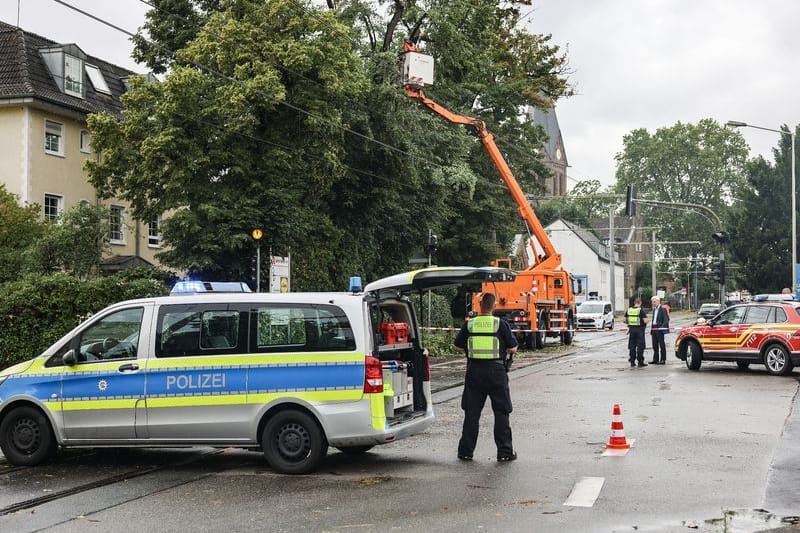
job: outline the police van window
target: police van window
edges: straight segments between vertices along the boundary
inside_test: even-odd
[[[238,344],[239,328],[239,313],[236,311],[213,311],[202,314],[202,325],[200,341],[200,347],[204,349],[227,348],[236,348]]]
[[[251,343],[252,351],[258,353],[281,352],[348,351],[356,349],[354,334],[345,314],[339,307],[324,305],[273,305],[258,305],[251,311],[253,323],[251,328],[252,336]]]
[[[242,352],[239,348],[240,312],[228,310],[203,310],[193,306],[189,308],[182,306],[164,306],[159,311],[156,346],[156,357],[174,357],[224,354]]]
[[[70,344],[76,348],[76,358],[79,363],[89,363],[99,361],[137,358],[138,347],[143,313],[143,308],[137,307],[116,312],[106,316],[96,322],[80,333],[76,345]],[[55,360],[50,363],[59,364]]]

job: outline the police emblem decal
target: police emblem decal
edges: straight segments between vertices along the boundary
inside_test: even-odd
[[[98,382],[98,389],[101,391],[105,391],[108,387],[108,382],[105,380],[103,379]]]

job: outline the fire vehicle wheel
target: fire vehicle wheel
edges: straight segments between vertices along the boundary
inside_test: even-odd
[[[43,413],[32,407],[18,407],[10,411],[0,425],[0,448],[8,461],[15,465],[26,466],[33,466],[44,462],[56,453],[58,446],[48,419]]]
[[[272,417],[265,425],[262,436],[262,447],[264,455],[272,468],[281,473],[290,474],[302,474],[310,472],[316,469],[322,461],[326,454],[328,446],[322,431],[314,419],[304,412],[292,409],[279,412]]]
[[[540,316],[537,323],[537,331],[532,334],[534,338],[534,344],[536,349],[543,349],[545,345],[545,332],[547,328],[544,318]]]
[[[784,346],[778,343],[769,345],[765,350],[764,357],[764,363],[768,372],[773,375],[788,375],[792,370],[792,364],[788,352]]]
[[[343,453],[349,455],[359,455],[365,453],[374,447],[373,445],[363,445],[361,446],[340,446],[336,448]]]
[[[686,342],[686,364],[688,369],[693,370],[699,370],[702,360],[702,349],[698,343],[692,339]]]
[[[614,328],[614,320],[613,317],[611,321],[608,329],[611,330],[615,329]]]
[[[574,338],[574,324],[573,317],[570,315],[567,320],[567,330],[561,334],[561,340],[564,345],[571,345]]]

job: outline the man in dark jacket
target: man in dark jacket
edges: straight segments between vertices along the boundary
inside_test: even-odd
[[[651,329],[651,337],[653,349],[653,358],[650,363],[663,365],[666,361],[666,354],[665,335],[668,331],[669,327],[669,313],[666,307],[661,305],[660,297],[654,295],[651,299],[653,314]]]

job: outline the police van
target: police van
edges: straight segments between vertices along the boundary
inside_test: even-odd
[[[295,474],[312,471],[323,461],[329,445],[347,453],[358,453],[426,430],[433,422],[428,354],[421,344],[419,329],[409,294],[444,286],[513,280],[514,271],[494,268],[451,267],[424,269],[385,278],[347,292],[276,294],[208,291],[126,301],[108,307],[91,317],[35,358],[0,372],[0,447],[11,464],[36,465],[54,455],[59,447],[128,446],[231,446],[261,449],[272,468],[279,472]]]

